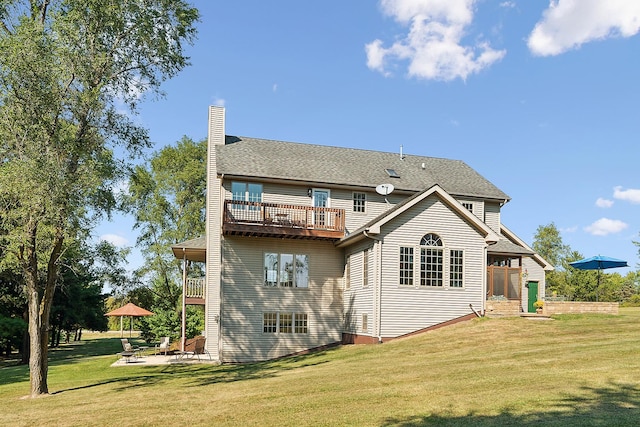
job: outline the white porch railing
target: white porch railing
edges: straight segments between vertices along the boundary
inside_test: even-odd
[[[186,287],[186,298],[205,298],[205,277],[199,278],[187,278]]]

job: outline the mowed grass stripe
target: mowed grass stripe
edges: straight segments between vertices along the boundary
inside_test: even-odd
[[[80,345],[69,346],[70,350],[52,350],[49,384],[52,395],[41,399],[20,399],[29,392],[28,367],[0,367],[0,423],[13,426],[50,425],[214,425],[244,426],[299,425],[352,425],[356,426],[465,425],[473,426],[506,425],[584,426],[597,425],[635,426],[640,416],[640,309],[622,309],[619,316],[592,315],[559,317],[549,321],[522,319],[478,319],[435,330],[421,335],[372,346],[348,346],[304,356],[263,363],[233,366],[158,366],[110,368],[120,345],[119,339],[93,334]]]

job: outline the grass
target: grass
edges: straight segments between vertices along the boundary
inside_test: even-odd
[[[50,395],[39,399],[22,399],[29,393],[28,368],[21,366],[0,367],[0,424],[14,426],[57,425],[109,426],[196,425],[261,426],[279,425],[346,426],[524,426],[635,426],[640,416],[640,308],[624,308],[619,316],[591,315],[557,317],[551,321],[520,319],[477,319],[416,336],[379,345],[343,347],[309,355],[269,362],[243,365],[135,366],[111,368],[120,345],[119,339],[94,336],[61,350],[52,351],[49,375]]]

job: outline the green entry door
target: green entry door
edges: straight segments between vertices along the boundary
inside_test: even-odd
[[[539,283],[536,281],[529,281],[527,287],[528,285],[528,312],[531,313],[535,313],[536,311],[534,304],[538,299],[538,287]]]

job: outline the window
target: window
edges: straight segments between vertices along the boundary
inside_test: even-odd
[[[309,256],[302,254],[292,254],[264,253],[264,285],[270,287],[287,287],[308,288],[309,284]]]
[[[290,334],[294,333],[299,334],[304,334],[308,333],[308,315],[304,313],[276,312],[270,312],[266,313],[263,313],[263,333],[273,333]]]
[[[349,255],[346,260],[345,271],[345,290],[351,289],[350,288],[350,280],[351,282],[350,274],[350,270],[351,256]]]
[[[262,202],[262,197],[263,189],[262,184],[255,183],[239,182],[232,182],[232,199],[235,200],[249,202]],[[250,206],[250,210],[256,210],[260,208],[257,206]],[[241,205],[234,205],[235,208],[241,209],[244,207]]]
[[[420,286],[435,286],[439,287],[443,286],[443,255],[442,242],[439,236],[430,233],[426,235],[421,239],[420,246]]]
[[[368,285],[369,273],[369,249],[367,249],[363,251],[363,287],[367,287]]]
[[[294,332],[297,333],[304,333],[304,334],[308,333],[308,317],[306,313],[295,313],[295,317]]]
[[[362,332],[368,332],[368,315],[367,313],[363,313],[362,316]]]
[[[353,212],[365,213],[363,212],[365,212],[366,194],[367,193],[355,192],[353,194]]]
[[[399,248],[399,285],[413,286],[415,284],[424,287],[437,287],[464,288],[464,251],[460,249],[447,249],[437,234],[430,233],[422,237],[419,246],[415,247],[407,246]],[[414,269],[414,253],[419,250],[419,269]]]
[[[413,247],[400,247],[400,285],[413,285],[413,276],[414,272],[413,259]]]
[[[266,333],[276,333],[277,331],[277,313],[273,312],[269,312],[267,313],[263,313],[263,332]]]
[[[472,213],[473,213],[473,203],[469,202],[462,202],[463,207],[465,208]]]
[[[449,287],[463,287],[463,250],[450,250],[450,262],[449,266],[450,274],[450,278]]]
[[[295,257],[295,283],[296,287],[301,288],[308,288],[309,282],[309,270],[308,255],[297,254]]]
[[[284,287],[293,287],[293,254],[280,254],[280,260],[279,267],[280,265],[279,274],[279,286]]]
[[[431,233],[422,237],[420,244],[422,246],[442,246],[442,242],[439,236],[435,234]]]
[[[292,333],[293,329],[293,314],[289,313],[279,313],[279,332],[282,333]]]

